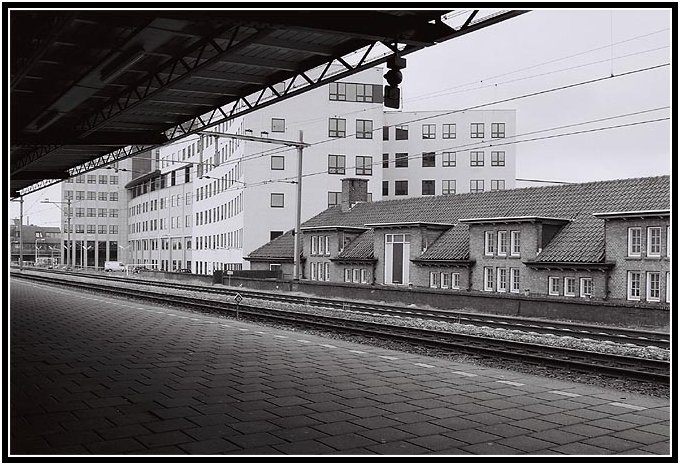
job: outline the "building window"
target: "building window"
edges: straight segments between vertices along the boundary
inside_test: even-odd
[[[103,201],[107,201],[108,199],[108,193],[106,192],[100,192],[99,195],[99,200]]]
[[[329,118],[329,137],[346,137],[346,120],[338,118]]]
[[[365,284],[369,283],[369,275],[368,270],[364,269],[362,269],[360,270],[361,276],[361,283],[365,283]]]
[[[109,225],[109,234],[118,234],[118,225]]]
[[[470,183],[470,191],[471,193],[475,193],[484,192],[484,180],[471,180]]]
[[[90,234],[95,234],[96,232],[96,225],[93,224],[89,224],[85,227],[87,227],[87,233]]]
[[[109,209],[109,216],[112,217],[118,217],[118,209]]]
[[[482,151],[471,151],[470,154],[470,166],[484,166],[484,152]]]
[[[389,181],[382,181],[382,195],[384,196],[388,196],[389,194]]]
[[[666,290],[666,302],[669,303],[671,302],[671,289],[670,272],[666,272],[666,284],[665,282]]]
[[[484,290],[487,291],[493,291],[493,284],[494,272],[492,267],[484,267]]]
[[[436,288],[438,287],[438,283],[439,273],[433,271],[429,273],[430,278],[429,283],[430,281],[430,287],[432,288]]]
[[[76,224],[75,231],[77,233],[84,233],[85,231],[85,226],[82,224]]]
[[[490,190],[493,191],[504,190],[505,188],[505,180],[491,180],[491,185]]]
[[[422,127],[422,139],[435,139],[436,137],[436,124],[423,124]]]
[[[660,301],[660,272],[647,272],[646,295],[646,299],[649,301],[653,301],[657,302]]]
[[[442,138],[445,139],[451,139],[456,138],[456,125],[455,123],[453,124],[443,124],[442,127]]]
[[[471,123],[471,133],[470,137],[473,138],[484,138],[484,123]]]
[[[310,255],[317,255],[318,253],[318,236],[311,236],[311,250]]]
[[[549,295],[559,295],[560,293],[560,278],[558,277],[549,277]]]
[[[98,228],[98,234],[107,234],[107,225],[99,225]]]
[[[272,132],[285,132],[285,119],[277,118],[272,118],[271,123],[271,128]]]
[[[649,227],[647,230],[647,256],[654,257],[661,257],[661,227]]]
[[[323,238],[323,243],[324,247],[323,252],[324,255],[330,255],[330,245],[329,236],[322,236]],[[320,237],[319,248],[319,252],[322,253],[321,247],[322,245],[322,241]]]
[[[383,126],[383,141],[388,141],[389,139],[389,126]]]
[[[85,196],[85,191],[76,191],[76,194],[75,199],[78,200],[84,200]]]
[[[329,84],[329,100],[346,101],[346,84],[339,82],[333,82]]]
[[[389,166],[389,154],[387,153],[383,153],[382,156],[382,168],[388,168]]]
[[[118,176],[110,176],[109,179],[109,183],[112,184],[117,185],[118,183]]]
[[[520,231],[511,231],[511,256],[515,256],[516,257],[520,256]]]
[[[401,181],[395,181],[395,196],[399,195],[400,196],[404,195],[408,195],[408,181],[403,180]]]
[[[97,179],[96,175],[88,175],[87,178],[87,183],[90,184],[96,184],[97,180],[96,177]]]
[[[440,287],[444,289],[448,289],[450,286],[450,276],[447,272],[444,272],[440,273]]]
[[[311,265],[311,280],[317,280],[317,275],[318,277],[317,270],[317,264],[316,262],[312,262]]]
[[[271,170],[284,170],[285,168],[285,157],[283,156],[271,156]]]
[[[444,195],[448,195],[455,194],[456,192],[456,180],[443,180],[442,183],[442,194]]]
[[[270,241],[282,235],[283,233],[283,231],[273,230],[271,231],[270,232]],[[191,247],[187,246],[187,250],[188,249]]]
[[[641,256],[641,227],[635,227],[633,228],[628,228],[628,256]]]
[[[329,208],[340,204],[341,202],[341,192],[330,192],[329,190],[328,195],[328,206]]]
[[[458,272],[453,272],[455,273],[451,273],[451,288],[454,289],[460,289],[460,273]]]
[[[365,175],[369,176],[372,175],[372,156],[357,156],[355,164],[356,170],[356,175]]]
[[[352,274],[352,270],[349,268],[345,268],[344,271],[344,282],[351,282]]]
[[[576,294],[576,278],[572,277],[565,277],[564,280],[564,295],[567,296],[575,296]]]
[[[592,297],[593,289],[593,282],[592,278],[580,278],[580,297]]]
[[[328,174],[338,174],[345,175],[345,155],[328,155]]]
[[[497,271],[497,291],[500,292],[507,292],[507,269],[505,268],[498,268]]]
[[[627,278],[627,300],[640,300],[641,282],[641,272],[637,271],[628,271]]]
[[[271,207],[278,208],[283,208],[284,206],[284,194],[282,193],[273,193],[271,194],[270,203]]]
[[[395,156],[395,167],[398,168],[404,167],[408,167],[408,163],[409,159],[408,157],[408,153],[396,153]]]
[[[422,155],[422,167],[434,167],[436,166],[435,157],[435,152],[424,152]]]
[[[672,244],[671,237],[672,239],[671,230],[671,226],[667,226],[666,229],[667,229],[666,233],[667,237],[666,246],[666,257],[670,257],[671,255],[671,242]]]
[[[495,237],[495,232],[493,231],[485,231],[485,255],[488,256],[493,256],[494,254]]]
[[[372,139],[373,129],[373,120],[364,120],[356,119],[356,139]]]
[[[492,151],[491,154],[491,166],[505,166],[505,152],[503,151]]]
[[[97,196],[97,193],[93,191],[89,191],[88,193],[87,191],[87,199],[90,200],[96,200]]]
[[[422,195],[435,195],[435,181],[433,180],[422,180]]]
[[[87,208],[87,216],[90,217],[96,217],[96,209],[94,208]]]
[[[491,123],[491,137],[494,138],[504,138],[505,136],[505,123]]]
[[[353,283],[357,283],[360,282],[360,274],[359,272],[360,270],[356,268],[352,269],[352,281]]]
[[[104,208],[99,208],[98,211],[98,217],[107,217],[108,215],[108,209]]]
[[[398,125],[396,126],[395,127],[395,140],[408,140],[408,125]]]
[[[511,283],[510,281],[511,286],[510,291],[513,293],[519,293],[520,291],[520,269],[518,268],[510,268],[510,277]]]
[[[498,255],[502,255],[503,256],[507,255],[508,245],[507,231],[499,231],[498,234]]]
[[[442,166],[445,167],[455,167],[456,165],[456,152],[443,152],[442,157]]]

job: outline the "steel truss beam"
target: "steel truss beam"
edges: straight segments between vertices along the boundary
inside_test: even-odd
[[[336,57],[316,68],[325,67],[319,76],[314,79],[305,72],[298,72],[281,82],[289,82],[283,90],[276,90],[272,84],[251,95],[244,97],[166,130],[167,143],[174,142],[222,123],[295,96],[386,62],[390,54],[366,61],[370,52],[379,43],[403,56],[421,49],[426,45],[411,45],[396,41],[387,43],[383,40],[375,40],[368,48],[357,64],[352,65],[341,57]],[[226,53],[232,53],[269,36],[271,29],[258,30],[244,39],[234,43],[241,26],[235,26],[229,44],[223,48],[210,38],[200,43],[189,53],[199,52],[196,58],[180,57],[140,84],[125,92],[79,127],[88,135],[112,118],[154,97],[162,91],[194,74],[200,75],[204,67],[224,58]],[[71,176],[76,176],[133,156],[165,144],[127,146],[68,170]],[[444,41],[520,15],[528,11],[517,10],[504,12],[472,23],[477,11],[473,12],[464,25],[438,40]],[[12,172],[25,166],[60,147],[49,146],[41,148],[22,158]],[[57,183],[62,180],[47,180],[20,190],[22,196]],[[338,63],[343,66],[344,70],[327,74],[333,63]],[[303,83],[292,89],[296,81]],[[267,91],[272,95],[265,98]],[[225,111],[227,105],[232,108]]]

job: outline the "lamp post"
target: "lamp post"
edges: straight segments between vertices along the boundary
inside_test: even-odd
[[[66,202],[57,202],[51,201],[47,198],[40,202],[43,203],[48,203],[56,205],[63,212],[61,205],[66,204],[67,206],[66,214],[67,218],[67,252],[66,256],[67,260],[67,267],[70,268],[72,267],[72,255],[71,232],[71,201],[70,197]],[[62,244],[63,242],[63,230],[62,232]]]
[[[43,241],[44,243],[45,239],[43,238],[37,238],[35,241],[35,253],[34,266],[37,266],[38,258],[38,243],[39,241]]]

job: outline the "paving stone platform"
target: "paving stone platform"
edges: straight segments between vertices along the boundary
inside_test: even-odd
[[[390,350],[239,321],[12,279],[10,294],[10,456],[67,454],[118,455],[230,454],[235,455],[344,455],[367,454],[408,455],[513,455],[534,454],[557,455],[670,455],[670,401],[585,385]]]

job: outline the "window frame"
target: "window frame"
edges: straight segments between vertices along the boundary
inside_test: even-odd
[[[661,273],[657,271],[647,271],[646,274],[646,300],[650,302],[660,302],[661,298]],[[656,288],[654,289],[652,286],[652,276],[656,276]],[[656,296],[653,296],[651,292],[655,290],[656,291]]]
[[[483,291],[493,291],[494,281],[493,283],[494,277],[494,271],[493,267],[484,267],[483,269],[484,277],[483,275],[484,281]]]
[[[490,191],[494,191],[505,190],[505,180],[503,179],[491,179]]]
[[[346,119],[342,118],[329,118],[328,136],[335,138],[342,138],[346,137]],[[339,127],[342,126],[342,129]]]
[[[505,134],[506,132],[505,127],[505,123],[503,122],[498,122],[496,123],[491,123],[491,138],[505,138]]]
[[[493,231],[484,231],[484,256],[494,256],[495,252],[496,232],[495,230]]]
[[[372,176],[373,172],[373,167],[372,156],[360,155],[355,156],[355,172],[357,176]],[[361,166],[359,165],[361,160]]]
[[[421,180],[421,195],[436,195],[436,181],[434,180]],[[427,193],[425,187],[428,186],[428,191]]]
[[[457,134],[456,133],[456,123],[443,123],[442,126],[442,138],[445,139],[455,139]],[[450,130],[453,129],[453,131]]]
[[[491,151],[491,166],[496,167],[504,167],[505,165],[505,151]]]
[[[500,256],[508,256],[508,230],[499,230],[497,233],[497,242],[498,240],[497,255]]]
[[[470,138],[484,138],[484,132],[485,130],[483,121],[482,123],[476,122],[478,123],[470,123]],[[481,131],[480,133],[480,129],[481,127]]]
[[[637,301],[641,300],[641,292],[642,276],[642,272],[637,270],[628,270],[627,273],[626,287],[627,291],[627,300],[633,301]],[[637,290],[631,285],[635,282],[637,282]],[[632,277],[637,274],[637,278],[635,281]],[[637,291],[637,296],[632,292],[630,291]]]
[[[509,279],[510,293],[520,293],[520,269],[515,267],[510,268]],[[515,281],[517,285],[515,288]],[[515,280],[515,275],[517,279]]]
[[[395,196],[408,196],[408,180],[394,180],[395,184],[394,193]],[[405,190],[401,193],[399,192],[398,187],[399,186],[405,186]],[[400,184],[397,183],[402,183]]]
[[[460,289],[460,277],[461,273],[459,272],[452,272],[451,275],[451,289]]]
[[[593,278],[591,277],[581,277],[579,281],[579,296],[585,298],[585,297],[592,298],[593,290],[594,289],[593,284]],[[590,288],[590,292],[589,293],[585,292],[586,283],[589,283],[588,286]]]
[[[436,124],[424,123],[426,124],[422,124],[422,139],[436,139]]]
[[[285,133],[285,118],[278,118],[272,117],[271,120],[271,132],[274,133]],[[282,122],[283,126],[281,130],[277,130],[277,127],[275,123],[279,123],[277,122]]]
[[[456,193],[456,180],[454,179],[452,180],[442,180],[442,195],[455,195]],[[453,183],[453,189],[451,192],[451,183]],[[445,189],[445,182],[447,186]]]
[[[647,228],[647,257],[661,257],[661,226],[651,226]],[[652,234],[655,230],[658,234],[657,238],[657,242],[658,243],[654,244],[652,238]],[[655,244],[658,249],[656,252],[653,252],[653,247]]]
[[[373,139],[373,120],[356,119],[356,128],[355,137],[358,139]]]
[[[470,167],[482,167],[486,165],[484,165],[485,159],[485,153],[484,151],[474,150],[476,151],[471,151],[469,152],[470,160]],[[480,153],[481,155],[481,161],[480,158]]]
[[[520,239],[520,230],[510,230],[510,256],[515,257],[519,257],[521,252],[520,247],[521,244]]]
[[[575,297],[576,295],[576,277],[564,277],[564,287],[563,291],[564,291],[563,295],[567,297]],[[572,287],[572,290],[569,290],[570,287]]]
[[[395,162],[394,167],[397,168],[408,168],[409,162],[409,156],[407,152],[396,152],[395,155]]]
[[[629,227],[627,233],[627,249],[628,257],[641,257],[642,245],[642,227]],[[634,243],[634,233],[637,233],[637,244]],[[637,252],[633,251],[637,247]]]
[[[436,167],[436,152],[422,152],[421,163],[421,167]]]
[[[559,296],[561,287],[560,282],[560,277],[558,276],[549,276],[548,278],[549,282],[548,287],[548,295],[557,296]],[[556,290],[555,288],[555,284],[557,285]]]
[[[345,175],[346,171],[346,155],[330,154],[328,156],[328,174],[341,175]],[[342,166],[338,166],[337,162],[340,160],[342,161]],[[336,163],[334,167],[331,163],[332,158]]]
[[[273,155],[270,158],[270,169],[273,170],[285,170],[285,156]],[[280,160],[281,163],[279,168],[279,164],[275,164],[275,160]]]
[[[497,289],[496,287],[497,292],[501,292],[505,293],[508,292],[508,272],[507,268],[502,267],[498,267],[496,272],[497,276],[496,275],[497,283],[496,282]]]
[[[285,194],[283,193],[270,193],[270,208],[285,208]],[[275,198],[281,200],[281,204],[280,205],[276,204],[275,206]]]

